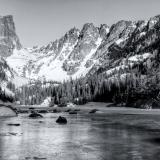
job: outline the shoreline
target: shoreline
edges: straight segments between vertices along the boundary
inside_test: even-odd
[[[95,109],[99,110],[95,113],[100,114],[147,114],[160,115],[160,109],[143,109],[128,107],[107,107],[111,104],[110,103],[96,102],[90,102],[84,105],[75,105],[75,107],[57,107],[59,106],[53,107],[45,107],[36,105],[28,106],[30,105],[24,106],[19,106],[15,105],[14,107],[19,110],[22,111],[27,111],[31,110],[28,108],[35,108],[33,109],[38,111],[42,110],[45,110],[49,112],[51,112],[56,109],[61,112],[64,112],[69,109],[74,110],[79,109],[77,110],[81,110],[77,112],[81,114],[87,113],[92,110]]]

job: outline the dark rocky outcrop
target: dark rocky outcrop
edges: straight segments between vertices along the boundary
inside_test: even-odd
[[[59,116],[57,120],[56,119],[56,123],[63,124],[67,124],[67,119],[65,117]]]

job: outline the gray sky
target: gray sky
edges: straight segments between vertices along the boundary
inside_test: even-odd
[[[20,39],[22,44],[26,47],[31,47],[34,45],[38,45],[47,44],[47,43],[63,36],[68,30],[74,26],[81,29],[84,23],[89,22],[93,22],[97,26],[104,23],[110,25],[122,19],[129,20],[147,19],[160,13],[160,0],[0,0],[0,15],[6,15],[10,14],[14,16],[14,19],[16,26],[17,33]]]

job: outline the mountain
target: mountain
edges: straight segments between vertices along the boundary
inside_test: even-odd
[[[14,84],[11,83],[19,84],[18,83],[23,80],[24,82],[24,78],[19,77],[17,73],[8,65],[6,61],[6,57],[13,55],[13,51],[16,50],[21,50],[22,48],[22,46],[16,33],[15,26],[13,19],[14,18],[10,15],[6,16],[0,16],[0,97],[4,99],[8,97],[6,96],[14,96],[13,90],[12,92],[9,87],[10,87]]]
[[[101,25],[101,28],[95,27],[92,23],[88,23],[83,26],[81,31],[75,27],[70,30],[61,38],[46,45],[41,47],[25,48],[15,48],[10,56],[6,57],[6,61],[10,66],[12,68],[17,72],[19,76],[25,77],[29,79],[35,79],[61,81],[69,79],[70,77],[74,78],[78,78],[87,74],[91,68],[91,65],[89,68],[88,65],[90,57],[94,54],[101,43],[102,39],[106,36],[109,31],[109,27],[106,25]]]
[[[17,87],[32,82],[31,85],[23,86],[17,94],[17,97],[22,97],[22,100],[29,104],[42,103],[45,98],[50,97],[56,101],[54,102],[60,102],[63,97],[68,97],[68,101],[72,101],[76,97],[91,100],[106,101],[106,97],[108,102],[116,102],[130,104],[127,102],[133,102],[137,104],[137,99],[146,100],[146,97],[150,97],[150,99],[156,99],[156,98],[160,92],[158,89],[160,86],[160,44],[160,16],[158,15],[147,20],[133,21],[128,21],[122,20],[110,26],[103,24],[98,27],[91,23],[85,23],[81,30],[80,30],[75,27],[71,29],[62,37],[43,46],[35,46],[31,48],[24,48],[21,44],[15,30],[12,16],[1,17],[0,33],[0,38],[2,43],[0,48],[1,62],[1,77],[5,83],[5,91],[8,86],[11,89],[10,81]],[[65,80],[72,80],[61,84],[58,82],[62,82]],[[54,88],[56,82],[58,88]],[[0,86],[3,88],[4,84]],[[26,95],[22,94],[23,91]],[[150,101],[147,105],[151,103]]]
[[[21,49],[22,47],[19,40],[18,36],[16,34],[15,27],[13,19],[14,18],[10,15],[6,16],[0,16],[0,55],[4,57],[7,57],[11,55],[14,49]]]
[[[70,78],[75,79],[86,76],[90,76],[94,74],[103,72],[108,75],[112,76],[118,70],[126,70],[129,68],[141,63],[149,63],[149,60],[154,59],[159,47],[155,47],[156,44],[159,38],[159,30],[160,16],[153,17],[146,21],[126,21],[122,20],[114,24],[110,27],[105,24],[100,25],[100,27],[96,27],[91,23],[85,23],[81,30],[74,27],[67,32],[64,36],[46,45],[40,47],[26,48],[22,47],[16,34],[12,16],[6,16],[1,18],[2,24],[0,30],[1,36],[6,48],[6,46],[9,48],[10,52],[7,52],[9,50],[4,48],[0,48],[1,54],[5,59],[10,67],[17,73],[19,77],[24,77],[28,79],[38,80],[59,81],[70,79]],[[6,52],[2,52],[5,50]]]

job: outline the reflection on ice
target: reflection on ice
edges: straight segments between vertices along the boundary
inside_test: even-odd
[[[72,115],[64,114],[68,121],[67,125],[59,125],[55,122],[59,114],[46,114],[40,123],[38,119],[30,119],[25,115],[17,117],[9,118],[5,119],[1,119],[0,124],[0,159],[5,160],[24,160],[29,159],[31,160],[37,157],[44,159],[51,160],[63,160],[61,159],[70,160],[126,160],[132,159],[141,160],[148,160],[157,158],[159,147],[159,145],[155,145],[152,143],[146,141],[143,139],[148,139],[154,136],[146,132],[136,130],[127,128],[122,128],[117,125],[111,125],[108,123],[112,122],[112,119],[106,121],[104,116],[97,120],[98,116],[89,115]],[[20,123],[20,126],[9,126],[6,124],[11,123]],[[17,133],[14,135],[9,135],[9,133]]]

